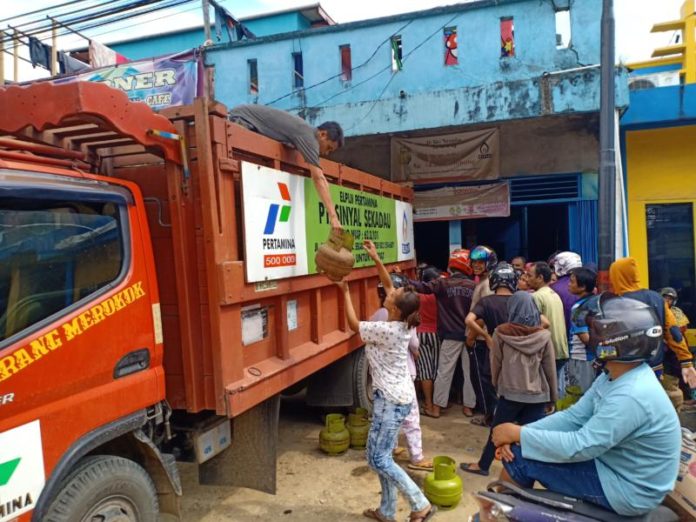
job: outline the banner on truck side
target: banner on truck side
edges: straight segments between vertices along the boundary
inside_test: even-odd
[[[40,422],[37,420],[0,433],[0,522],[14,520],[20,515],[34,509],[45,483],[43,455]]]
[[[199,92],[199,61],[193,53],[188,53],[131,62],[111,67],[97,69],[86,73],[55,80],[54,83],[71,83],[75,81],[85,81],[105,83],[111,87],[125,92],[131,101],[144,102],[156,111],[167,107],[191,104]]]
[[[328,237],[330,229],[328,214],[318,195],[311,179],[242,161],[242,180],[246,270],[247,283],[313,274],[317,272],[314,260],[315,251]],[[387,263],[415,259],[413,236],[413,212],[411,204],[372,194],[331,184],[330,191],[342,224],[355,238],[354,254],[357,268],[373,264],[362,247],[363,240],[372,239],[383,260]]]
[[[474,181],[499,179],[500,150],[498,128],[491,128],[445,135],[408,138],[395,137],[391,139],[391,171],[392,179],[399,182],[408,181],[415,183],[430,183],[436,181]]]
[[[414,207],[415,214],[414,218],[416,222],[461,219],[471,219],[497,217],[508,217],[510,213],[510,197],[509,184],[505,182],[485,185],[454,187],[448,187],[427,191],[416,191]]]

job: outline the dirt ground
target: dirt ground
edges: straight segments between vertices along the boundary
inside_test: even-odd
[[[378,507],[380,486],[376,475],[367,467],[364,451],[350,450],[342,456],[328,457],[319,450],[318,439],[321,426],[320,412],[305,406],[302,400],[293,398],[282,402],[279,440],[278,480],[277,495],[271,495],[247,489],[198,486],[195,466],[184,464],[180,466],[183,480],[184,494],[182,501],[184,522],[206,522],[267,520],[272,521],[333,522],[365,520],[361,515],[363,509]],[[471,425],[458,408],[454,406],[439,419],[421,418],[425,456],[447,455],[459,462],[476,461],[488,435],[487,429]],[[491,479],[461,473],[464,484],[464,495],[459,505],[451,511],[440,511],[434,520],[444,522],[465,521],[477,510],[471,492],[482,490]],[[397,521],[407,520],[409,512],[407,502],[400,496]],[[408,471],[421,487],[426,473]],[[491,477],[497,476],[500,467],[496,461],[491,471]]]

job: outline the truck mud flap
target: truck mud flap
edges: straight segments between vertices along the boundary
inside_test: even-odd
[[[246,487],[272,494],[276,494],[276,468],[280,395],[275,395],[252,409],[235,418],[232,425],[232,443],[230,448],[199,466],[199,481],[203,485]]]

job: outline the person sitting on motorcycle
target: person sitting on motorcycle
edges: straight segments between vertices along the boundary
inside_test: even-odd
[[[604,370],[583,397],[569,409],[524,426],[507,423],[494,428],[492,437],[505,466],[501,478],[529,488],[537,481],[549,490],[596,504],[625,516],[639,516],[656,508],[673,488],[679,467],[681,436],[679,420],[660,384],[648,364],[660,346],[662,331],[660,322],[652,308],[636,300],[604,293],[588,300],[575,313],[575,321],[585,321],[590,331],[589,349],[593,351]]]

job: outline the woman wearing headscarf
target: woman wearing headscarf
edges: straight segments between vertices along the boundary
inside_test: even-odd
[[[507,302],[508,322],[497,326],[493,336],[493,345],[490,353],[492,381],[499,397],[491,428],[503,423],[512,422],[522,425],[537,421],[545,416],[545,408],[548,403],[557,400],[557,386],[555,360],[555,351],[549,331],[543,328],[540,314],[530,294],[519,290]],[[490,437],[483,451],[478,463],[461,463],[461,469],[468,472],[485,476],[489,475],[489,468],[495,456],[495,447]]]

